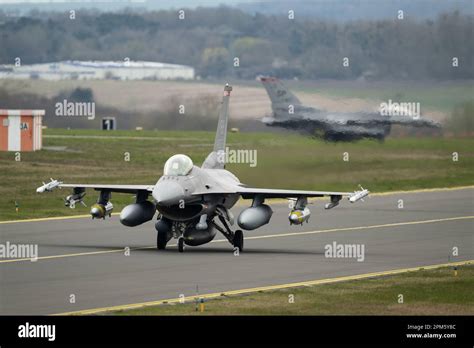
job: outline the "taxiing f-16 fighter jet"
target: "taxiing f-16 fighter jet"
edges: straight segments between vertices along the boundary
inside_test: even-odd
[[[273,116],[262,118],[262,122],[269,126],[273,126],[296,130],[304,134],[312,136],[320,136],[328,141],[349,141],[367,138],[382,140],[390,133],[391,125],[395,124],[418,127],[440,128],[440,124],[434,121],[420,116],[419,103],[385,103],[379,112],[330,112],[315,108],[302,105],[299,99],[284,86],[276,77],[259,77],[271,100]]]
[[[309,219],[310,212],[307,206],[309,197],[329,196],[330,200],[325,209],[330,209],[338,205],[343,196],[347,196],[352,204],[370,194],[368,190],[361,189],[353,193],[345,192],[307,191],[254,188],[242,184],[235,175],[225,169],[225,155],[229,100],[232,87],[226,84],[221,107],[213,151],[207,157],[201,167],[195,166],[190,158],[182,153],[171,157],[165,162],[163,175],[155,185],[111,185],[89,184],[66,184],[59,182],[55,187],[73,187],[73,193],[67,199],[74,203],[81,202],[88,187],[100,192],[97,202],[91,208],[91,218],[104,218],[111,213],[112,206],[110,200],[112,192],[136,194],[136,202],[125,207],[120,214],[120,220],[123,225],[133,227],[153,219],[158,210],[158,219],[155,225],[157,232],[157,249],[164,249],[171,238],[178,238],[178,251],[183,252],[185,245],[196,246],[212,241],[217,233],[221,232],[235,248],[242,252],[244,244],[243,230],[253,230],[268,223],[273,213],[272,209],[264,203],[266,198],[291,198],[295,203],[289,214],[290,223],[300,225]],[[237,224],[242,230],[233,231],[234,218],[230,210],[241,197],[245,199],[252,199],[252,205],[241,212],[237,219]]]

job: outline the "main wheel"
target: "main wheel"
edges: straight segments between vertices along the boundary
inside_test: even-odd
[[[164,250],[166,247],[168,240],[166,231],[158,231],[157,234],[157,249],[160,250]]]
[[[233,242],[234,248],[238,248],[239,252],[241,252],[243,251],[244,243],[244,239],[243,232],[240,230],[236,230],[234,234]]]
[[[184,252],[185,245],[184,242],[184,238],[182,237],[181,236],[178,240],[178,250],[180,253]]]

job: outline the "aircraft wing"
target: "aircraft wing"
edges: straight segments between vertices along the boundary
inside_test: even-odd
[[[98,191],[102,191],[102,190],[106,191],[122,193],[130,193],[134,194],[139,191],[143,191],[152,192],[154,185],[113,185],[107,184],[109,185],[93,184],[59,184],[58,187],[77,188],[91,188]]]
[[[431,119],[419,117],[418,118],[403,116],[389,116],[391,117],[387,117],[387,123],[403,125],[408,125],[416,127],[421,127],[440,128],[441,124],[438,122]]]
[[[239,194],[245,199],[250,199],[258,195],[264,198],[296,198],[301,196],[310,197],[337,196],[350,196],[354,194],[353,192],[344,192],[322,191],[289,190],[278,189],[253,188],[242,186],[238,186],[236,187],[230,187],[223,189],[212,190],[202,191],[197,191],[193,193],[193,195],[214,194]]]
[[[265,198],[294,198],[302,196],[309,197],[337,196],[349,196],[353,194],[353,192],[343,192],[321,191],[290,190],[278,189],[253,188],[245,187],[241,187],[235,192],[239,194],[245,199],[249,199],[259,195]]]
[[[194,192],[194,195],[218,194],[222,195],[231,194],[239,194],[245,199],[254,199],[255,197],[266,198],[285,198],[316,197],[331,196],[331,203],[338,202],[343,196],[347,196],[348,200],[352,203],[362,200],[371,192],[359,185],[360,189],[353,192],[318,191],[292,190],[277,189],[255,188],[237,185],[233,187],[227,187],[223,189],[217,189],[200,192]],[[330,207],[325,209],[330,209]]]
[[[400,116],[383,116],[377,113],[363,112],[356,112],[352,113],[327,113],[321,123],[347,125],[382,125],[395,124],[419,127],[441,128],[440,123],[431,119],[424,117]],[[309,121],[313,120],[311,115],[304,119]]]

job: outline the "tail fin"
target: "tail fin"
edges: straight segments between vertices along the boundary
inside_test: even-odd
[[[225,152],[227,131],[228,119],[228,112],[230,95],[232,88],[230,85],[226,84],[219,114],[218,123],[215,139],[213,151],[208,155],[201,168],[222,169],[225,167]]]
[[[272,103],[272,107],[277,104],[290,105],[302,105],[298,98],[283,85],[281,81],[274,77],[260,77],[260,80],[265,88],[270,98]]]

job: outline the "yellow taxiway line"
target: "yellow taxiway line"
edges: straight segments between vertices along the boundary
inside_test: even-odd
[[[427,192],[450,191],[468,189],[473,189],[474,185],[469,186],[463,186],[447,188],[437,188],[421,189],[401,191],[394,191],[374,193],[370,193],[369,197],[374,196],[381,196],[401,194],[420,193]],[[16,220],[0,221],[0,224],[22,223],[25,222],[37,222],[59,220],[67,219],[86,218],[91,218],[91,214],[82,214],[80,215],[52,217],[51,217]],[[272,203],[278,204],[279,203],[283,203],[289,201],[286,199],[267,199]],[[321,197],[322,198],[311,198],[311,200],[322,200],[325,198]],[[246,200],[241,199],[237,204],[241,204]],[[113,216],[121,214],[119,213],[112,213]]]
[[[425,220],[393,223],[373,225],[364,226],[348,227],[320,230],[297,232],[284,233],[256,236],[251,236],[245,237],[246,240],[250,240],[272,238],[287,237],[307,235],[324,233],[346,231],[350,231],[382,228],[403,226],[434,223],[452,221],[461,220],[474,219],[474,215],[472,216],[464,216],[445,218]],[[122,247],[121,249],[117,249],[77,253],[65,254],[37,257],[34,261],[72,257],[93,255],[123,252],[126,250]],[[32,258],[20,258],[14,259],[0,260],[0,264],[5,263],[32,261]],[[136,250],[153,249],[157,246],[146,246],[144,247],[130,248],[130,251]],[[226,242],[226,239],[219,239],[210,242],[213,243]],[[176,246],[176,244],[172,244],[171,246]]]
[[[83,215],[62,216],[54,217],[36,218],[20,220],[16,220],[0,221],[0,224],[10,224],[14,223],[33,222],[51,221],[58,220],[74,219],[83,218],[91,218],[91,214],[81,214]],[[119,213],[112,213],[112,215],[119,215]]]
[[[144,302],[106,307],[97,308],[75,311],[53,314],[54,315],[89,315],[106,312],[133,309],[166,304],[172,304],[195,301],[197,299],[213,299],[225,296],[239,295],[274,290],[278,290],[298,287],[319,285],[377,277],[393,275],[426,269],[434,269],[444,267],[452,267],[465,265],[474,263],[473,259],[464,261],[440,264],[398,269],[354,275],[331,278],[291,283],[258,287],[227,291],[221,292],[190,296],[182,298],[174,298],[170,299]]]

